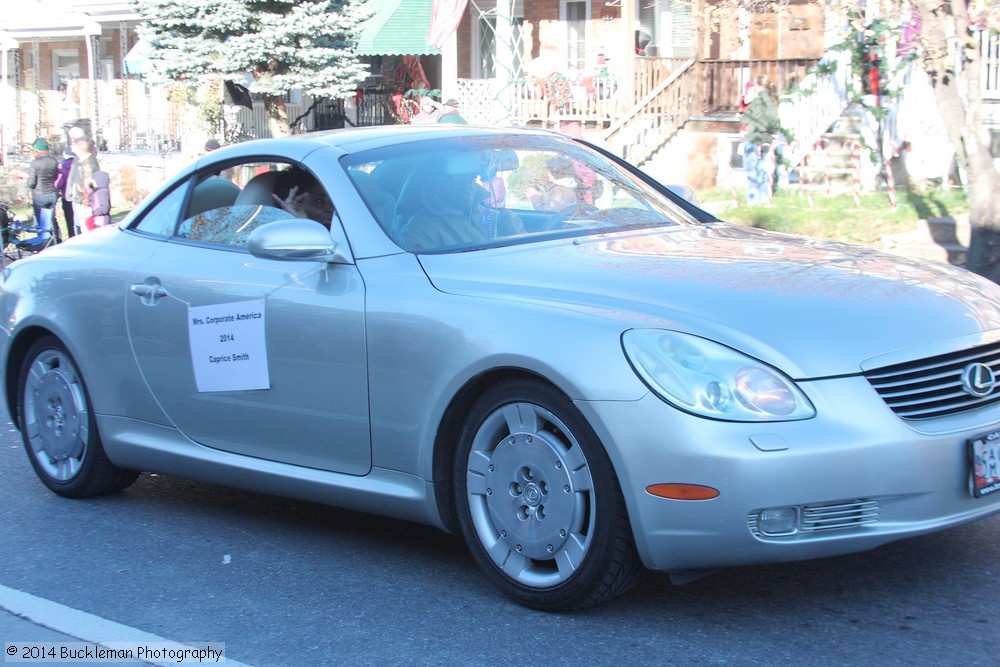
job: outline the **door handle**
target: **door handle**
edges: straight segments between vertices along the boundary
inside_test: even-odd
[[[155,305],[160,299],[169,295],[168,291],[159,284],[152,284],[142,283],[131,285],[130,290],[134,295],[138,296],[144,305]]]

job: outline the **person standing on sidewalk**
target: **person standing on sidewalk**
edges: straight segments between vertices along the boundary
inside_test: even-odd
[[[59,162],[58,173],[55,183],[55,187],[61,200],[60,204],[66,223],[67,237],[72,238],[75,234],[74,218],[72,202],[66,199],[66,192],[68,181],[68,176],[73,164],[74,159],[74,155],[70,147],[66,146],[63,155],[64,159]]]
[[[774,156],[771,151],[775,136],[780,130],[779,118],[774,87],[766,75],[760,74],[755,78],[755,86],[747,91],[744,97],[747,104],[741,120],[746,127],[743,146],[744,168],[747,179],[747,202],[751,205],[771,202]]]
[[[95,172],[100,170],[99,164],[93,153],[93,145],[86,137],[75,140],[74,149],[75,156],[67,178],[66,199],[72,203],[73,208],[75,232],[79,235],[87,218],[92,216],[89,199],[89,186]]]
[[[58,197],[55,181],[58,175],[58,160],[50,154],[50,147],[48,141],[44,138],[38,138],[33,145],[35,156],[30,165],[26,184],[31,193],[35,224],[39,231],[39,237],[48,238],[48,234],[55,233],[56,243],[61,241],[59,230],[55,216],[55,208]]]

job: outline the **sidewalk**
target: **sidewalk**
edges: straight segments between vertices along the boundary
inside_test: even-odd
[[[78,639],[43,626],[34,622],[18,616],[6,610],[0,609],[0,636],[4,644],[15,642],[52,642],[57,643],[78,642]],[[10,663],[9,659],[4,662]]]
[[[20,645],[45,643],[61,644],[81,643],[80,639],[48,628],[44,626],[16,615],[0,608],[0,643],[5,651],[3,665],[63,665],[67,664],[80,665],[120,665],[128,667],[148,667],[148,663],[137,661],[124,661],[120,662],[102,661],[88,661],[54,662],[37,660],[23,661],[14,661],[6,654],[7,644],[14,644]]]
[[[225,644],[221,642],[187,645],[128,626],[15,589],[0,585],[0,637],[4,653],[3,665],[124,665],[135,667],[150,665],[224,664],[236,667],[245,667],[242,663],[224,657]],[[80,653],[80,658],[68,656],[62,660],[55,657],[67,651]],[[90,659],[87,656],[104,650],[106,657]],[[53,658],[46,659],[50,651],[54,651]],[[116,651],[123,654],[120,660],[115,655]],[[45,650],[44,657],[36,653]]]

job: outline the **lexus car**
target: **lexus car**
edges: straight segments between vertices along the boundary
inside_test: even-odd
[[[144,471],[172,475],[406,519],[462,536],[475,562],[502,593],[533,609],[564,610],[595,604],[626,591],[648,569],[682,583],[717,568],[827,557],[855,552],[994,515],[1000,507],[1000,287],[958,267],[889,255],[866,247],[769,232],[720,221],[619,158],[585,142],[546,131],[446,126],[359,129],[246,142],[208,153],[171,178],[119,223],[87,233],[4,268],[0,287],[0,367],[5,400],[34,471],[48,490],[76,498],[123,491]]]

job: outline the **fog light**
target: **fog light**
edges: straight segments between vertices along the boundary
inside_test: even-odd
[[[797,517],[797,510],[793,507],[784,507],[782,508],[771,508],[760,511],[757,518],[757,527],[762,534],[769,535],[777,535],[793,533],[796,529]]]

